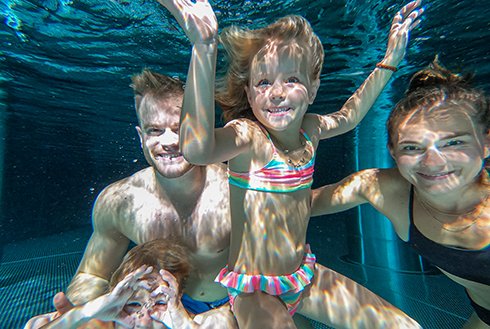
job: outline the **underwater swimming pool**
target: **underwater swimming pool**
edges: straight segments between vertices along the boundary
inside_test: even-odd
[[[52,294],[66,287],[77,266],[90,232],[90,214],[95,197],[105,186],[146,166],[135,129],[136,122],[129,76],[145,67],[185,79],[189,56],[190,46],[177,25],[156,2],[117,0],[103,2],[58,0],[1,0],[0,9],[5,19],[0,26],[0,138],[0,215],[0,328],[19,328],[32,315],[49,311]],[[308,239],[320,262],[358,281],[405,311],[428,328],[459,328],[471,312],[463,291],[396,242],[390,227],[380,218],[375,229],[359,224],[363,218],[381,217],[366,207],[361,209],[311,220]],[[420,27],[413,32],[406,59],[367,117],[355,131],[321,143],[318,151],[314,187],[336,181],[358,169],[377,166],[390,167],[392,163],[386,150],[385,120],[391,107],[401,96],[411,73],[428,64],[437,52],[446,66],[475,73],[478,86],[488,91],[490,76],[488,7],[484,1],[425,1],[426,11]],[[320,1],[233,1],[213,1],[221,27],[233,24],[255,27],[287,14],[301,14],[310,21],[325,46],[325,64],[322,72],[320,92],[310,111],[325,113],[337,110],[367,76],[383,55],[391,17],[405,3],[401,1],[324,0]],[[386,241],[385,256],[375,255],[370,238]]]
[[[362,284],[397,306],[420,323],[424,328],[443,329],[460,329],[472,311],[462,288],[442,275],[435,272],[422,275],[417,273],[399,272],[379,267],[367,266],[345,261],[334,255],[344,255],[348,253],[347,243],[339,243],[339,236],[345,235],[343,219],[331,221],[332,226],[326,229],[314,225],[314,229],[318,229],[318,233],[309,235],[313,250],[318,250],[317,255],[320,262]],[[52,297],[59,291],[66,288],[78,265],[91,232],[91,229],[78,229],[58,234],[10,243],[4,246],[0,271],[0,296],[1,328],[20,328],[34,315],[52,311]],[[312,321],[314,328],[329,328],[322,324]]]

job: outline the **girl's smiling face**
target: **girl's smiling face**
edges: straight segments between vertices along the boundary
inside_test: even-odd
[[[309,74],[311,67],[309,51],[294,43],[285,45],[273,41],[267,49],[260,51],[255,57],[251,65],[249,86],[245,87],[249,103],[256,118],[267,128],[280,131],[284,130],[292,123],[297,122],[301,123],[304,115],[315,97],[320,81],[311,81]]]
[[[450,104],[445,107],[441,106],[436,110],[417,112],[401,121],[398,127],[393,147],[390,151],[397,164],[401,175],[420,190],[435,195],[456,191],[460,191],[476,180],[482,170],[485,157],[488,156],[489,142],[488,132],[484,132],[483,126],[475,122],[464,108],[465,105]]]

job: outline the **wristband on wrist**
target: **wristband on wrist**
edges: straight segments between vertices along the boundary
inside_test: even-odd
[[[397,67],[384,64],[380,62],[381,63],[377,63],[376,66],[377,68],[389,70],[393,72],[396,72],[398,70]]]

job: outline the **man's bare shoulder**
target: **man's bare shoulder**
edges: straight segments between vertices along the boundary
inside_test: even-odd
[[[152,167],[148,167],[137,172],[132,175],[110,184],[102,190],[98,197],[99,200],[104,199],[108,197],[114,202],[120,199],[121,201],[125,200],[130,195],[134,194],[136,190],[149,190],[154,180],[154,172]]]
[[[153,183],[154,177],[153,168],[149,167],[136,172],[132,175],[110,184],[101,191],[96,200],[93,211],[93,221],[101,225],[114,225],[115,220],[118,222],[124,219],[132,213],[136,203],[140,203],[144,200],[152,196]]]

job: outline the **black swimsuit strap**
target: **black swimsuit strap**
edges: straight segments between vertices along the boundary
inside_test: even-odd
[[[410,187],[409,204],[409,214],[410,226],[410,230],[411,232],[411,228],[414,224],[413,215],[414,197],[414,187],[412,184]]]

